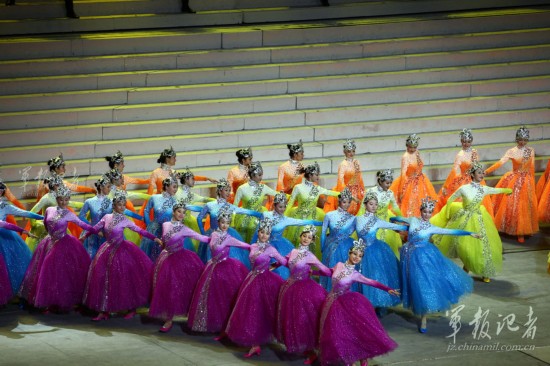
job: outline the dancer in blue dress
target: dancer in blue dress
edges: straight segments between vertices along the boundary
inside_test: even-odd
[[[147,225],[147,231],[157,237],[162,237],[162,224],[171,220],[173,211],[172,208],[176,202],[175,195],[178,189],[178,182],[175,176],[172,175],[162,181],[162,185],[163,193],[151,196],[145,208],[144,215],[145,222]],[[162,249],[156,242],[144,236],[141,241],[141,248],[154,263],[158,257]],[[154,218],[151,222],[150,215],[152,209],[154,213]]]
[[[338,197],[338,209],[327,213],[324,218],[322,227],[321,238],[322,263],[328,267],[331,268],[339,262],[345,262],[348,256],[348,252],[353,244],[353,240],[351,236],[355,230],[355,216],[348,212],[353,197],[351,191],[346,187],[341,192]],[[332,289],[331,278],[326,276],[322,276],[319,283],[328,291]],[[327,235],[327,229],[329,234]]]
[[[364,254],[360,266],[360,273],[364,276],[373,280],[383,283],[392,288],[399,288],[399,261],[388,244],[378,239],[376,235],[379,229],[401,230],[406,231],[406,226],[391,223],[379,218],[376,214],[378,206],[378,196],[375,192],[367,191],[364,199],[365,213],[357,218],[355,227],[358,237],[364,241],[365,247]],[[385,308],[394,306],[400,303],[400,298],[391,295],[374,287],[362,284],[361,291],[370,301],[375,308],[379,308],[378,311],[383,313]]]
[[[433,225],[429,222],[437,201],[427,197],[422,200],[420,208],[421,218],[411,217],[412,218],[394,217],[389,220],[396,222],[402,222],[408,224],[408,242],[403,245],[400,255],[401,287],[403,306],[411,309],[414,314],[421,317],[419,332],[423,333],[427,332],[427,314],[449,310],[452,305],[458,302],[462,296],[472,292],[473,286],[472,278],[448,258],[444,257],[437,247],[428,241],[433,234],[465,236],[470,235],[479,239],[481,237],[477,234],[461,230],[444,229]]]
[[[241,214],[249,215],[260,218],[262,214],[256,211],[240,208],[232,204],[227,201],[231,193],[231,187],[228,181],[222,178],[217,182],[217,200],[212,202],[208,202],[203,208],[197,217],[197,220],[201,234],[205,235],[215,231],[218,227],[218,216],[220,211],[228,212],[232,215],[236,213]],[[248,250],[237,247],[230,247],[229,257],[240,261],[249,269],[251,268]],[[199,257],[206,263],[211,258],[211,254],[206,244],[200,242],[198,252]],[[239,241],[243,241],[240,235],[235,228],[229,227],[228,232],[231,236]],[[207,214],[210,218],[210,230],[207,232],[204,227],[203,220]]]

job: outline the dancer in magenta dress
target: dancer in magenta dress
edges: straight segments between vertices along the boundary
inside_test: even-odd
[[[268,243],[273,223],[270,219],[264,219],[259,223],[258,236],[258,242],[251,246],[250,261],[253,266],[252,271],[247,275],[240,288],[235,305],[230,317],[225,331],[230,339],[239,345],[251,347],[244,357],[248,358],[256,354],[259,355],[261,350],[260,346],[274,339],[277,302],[279,291],[284,281],[280,276],[270,271],[270,263],[273,258],[281,265],[286,265],[287,259],[279,254],[275,248]]]
[[[155,263],[153,278],[153,285],[152,298],[149,310],[149,316],[166,321],[159,331],[164,333],[169,331],[173,324],[173,317],[187,315],[194,290],[197,282],[205,266],[196,253],[183,247],[185,238],[191,238],[203,242],[209,242],[210,238],[197,233],[183,224],[187,208],[183,201],[178,201],[173,207],[173,216],[171,221],[164,222],[162,226],[162,240],[165,246]]]
[[[67,207],[70,197],[70,190],[64,186],[59,186],[55,193],[58,206],[47,208],[44,217],[44,225],[48,234],[39,244],[31,260],[20,290],[20,296],[30,304],[47,312],[50,308],[57,311],[68,311],[81,302],[86,283],[86,277],[90,262],[90,258],[82,244],[78,239],[67,233],[68,223],[72,222],[84,229],[94,233],[93,227],[83,222],[73,213]]]
[[[153,264],[144,252],[132,243],[124,238],[124,229],[128,228],[162,245],[162,241],[150,233],[138,227],[124,215],[126,197],[124,191],[116,191],[112,203],[114,213],[105,215],[92,229],[97,232],[102,230],[106,240],[99,249],[91,264],[88,274],[83,303],[89,308],[100,313],[92,320],[97,321],[109,318],[109,313],[130,310],[124,318],[130,319],[136,314],[135,309],[149,302]]]
[[[374,287],[380,290],[385,291],[394,296],[400,295],[398,290],[394,290],[376,281],[363,276],[354,268],[361,262],[365,247],[364,242],[360,238],[349,251],[348,258],[345,263],[339,262],[333,267],[332,282],[332,289],[323,304],[320,321],[320,346],[321,364],[326,365],[332,364],[337,365],[343,364],[350,365],[359,359],[362,366],[367,366],[367,358],[372,358],[390,352],[398,346],[387,334],[380,323],[369,300],[357,292],[350,291],[351,285],[355,282]]]
[[[277,310],[277,326],[276,335],[279,341],[284,344],[288,353],[304,353],[308,355],[308,359],[304,363],[309,364],[313,363],[317,357],[316,350],[318,346],[319,323],[322,305],[326,297],[327,291],[310,277],[311,266],[318,267],[320,275],[331,276],[331,270],[320,262],[309,249],[309,245],[313,242],[316,232],[316,227],[308,225],[302,229],[300,235],[300,249],[293,249],[288,256],[288,266],[291,272],[289,279],[282,286],[279,294]]]
[[[229,249],[233,246],[246,249],[250,248],[249,244],[240,241],[227,234],[232,217],[231,211],[222,210],[218,214],[218,229],[212,232],[209,245],[212,257],[208,262],[196,286],[189,311],[188,324],[193,331],[202,332],[219,332],[225,329],[240,287],[248,272],[247,268],[239,261],[229,257]],[[223,334],[216,339],[224,336]]]

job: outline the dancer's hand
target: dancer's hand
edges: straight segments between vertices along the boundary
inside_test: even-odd
[[[472,233],[471,236],[475,238],[480,239],[482,238],[482,235],[478,233]]]
[[[400,296],[401,294],[400,295],[400,290],[398,289],[391,289],[393,290],[389,290],[388,293],[395,296]]]

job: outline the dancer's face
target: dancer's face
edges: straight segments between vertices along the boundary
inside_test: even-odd
[[[339,206],[342,210],[347,211],[349,209],[351,202],[349,199],[340,199],[339,202]]]
[[[102,195],[106,195],[110,193],[112,187],[111,183],[108,183],[100,187],[100,192]]]
[[[428,221],[432,216],[432,211],[426,208],[425,208],[421,210],[421,218],[426,221]]]
[[[68,197],[57,197],[56,199],[57,203],[60,208],[67,208],[68,205],[70,200],[70,197],[66,196]]]
[[[308,179],[310,182],[317,183],[319,180],[319,174],[315,173],[313,173],[309,175]]]
[[[173,211],[173,217],[175,221],[179,221],[180,222],[184,220],[186,211],[182,208],[179,208]]]
[[[251,164],[253,157],[251,154],[249,157],[243,159],[242,161],[242,165],[247,166],[247,167]]]
[[[230,222],[226,220],[220,220],[218,224],[221,231],[225,231],[224,232],[228,230],[230,226]]]
[[[472,145],[472,141],[465,140],[461,140],[461,144],[463,149],[465,150],[469,149]]]
[[[257,183],[260,183],[262,181],[263,177],[263,172],[259,172],[261,173],[253,174],[251,178],[251,179]]]
[[[65,164],[63,164],[61,165],[56,168],[55,169],[56,174],[59,175],[63,176],[64,175],[66,171],[66,167]]]
[[[120,163],[114,164],[114,168],[117,170],[121,173],[123,172],[125,166],[124,161],[123,159]]]
[[[313,234],[310,232],[305,232],[300,235],[300,245],[305,246],[309,246],[313,240]]]
[[[270,232],[262,229],[258,231],[258,241],[262,243],[264,243],[268,242],[270,236]]]
[[[371,213],[375,213],[378,207],[378,201],[373,199],[371,199],[365,203],[365,210]]]
[[[302,161],[304,157],[304,153],[305,152],[301,151],[299,152],[298,152],[294,154],[292,159],[296,161]]]
[[[527,139],[516,139],[518,147],[522,147],[526,146],[529,140]]]
[[[195,186],[195,180],[194,176],[191,176],[185,180],[184,184],[189,187],[191,187],[191,188]]]
[[[406,149],[409,154],[412,154],[416,152],[417,151],[417,147],[409,146],[408,145]]]
[[[355,154],[355,150],[344,150],[344,154],[347,159],[350,159],[354,158]]]
[[[392,181],[386,180],[379,182],[380,187],[385,191],[387,191],[390,187],[392,183]]]
[[[227,200],[229,197],[231,193],[231,189],[228,187],[219,191],[219,197]]]
[[[117,213],[123,213],[125,209],[126,203],[124,200],[118,200],[120,201],[116,201],[113,206],[113,210]]]
[[[484,179],[485,174],[483,170],[479,169],[478,169],[473,173],[472,178],[474,182],[479,183]]]
[[[170,166],[174,166],[176,162],[176,155],[170,157],[166,157],[165,162],[166,160],[166,164]]]
[[[350,251],[348,259],[351,264],[356,265],[361,262],[361,261],[363,257],[363,252],[358,250]]]
[[[281,215],[284,214],[284,213],[286,209],[286,203],[282,202],[278,202],[274,207],[275,211],[276,212]]]
[[[167,186],[166,187],[165,191],[170,195],[172,196],[175,195],[178,189],[178,185],[175,183],[174,183]]]

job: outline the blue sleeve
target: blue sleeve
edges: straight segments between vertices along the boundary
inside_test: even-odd
[[[200,212],[197,217],[197,221],[201,234],[204,235],[205,233],[203,221],[206,215],[209,211],[209,209],[208,205],[205,205]]]
[[[130,210],[126,209],[124,211],[124,215],[131,217],[138,220],[142,221],[145,219],[142,216]]]

